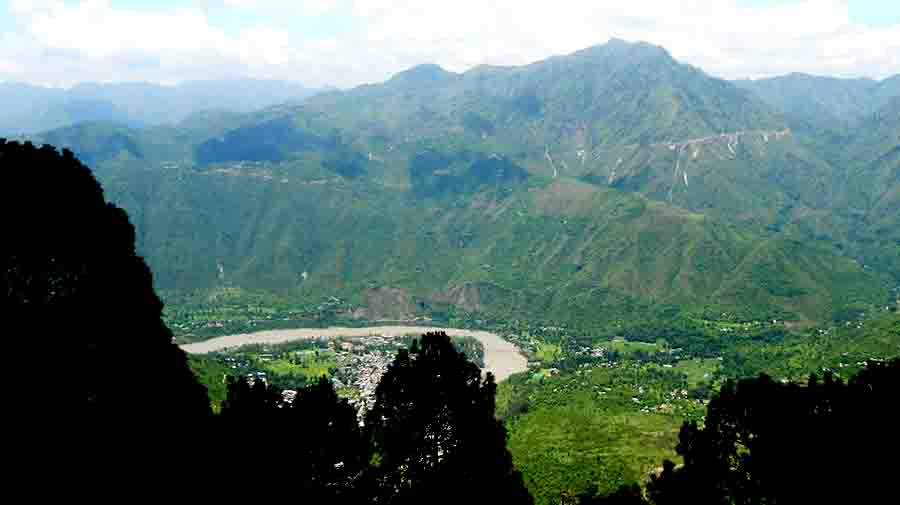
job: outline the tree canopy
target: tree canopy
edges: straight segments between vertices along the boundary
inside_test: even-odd
[[[496,385],[491,374],[482,377],[480,370],[455,349],[445,332],[426,334],[407,351],[401,350],[375,390],[375,407],[366,415],[366,426],[371,431],[377,464],[374,473],[379,501],[386,503],[416,503],[438,499],[442,502],[462,503],[466,501],[514,503],[530,503],[530,498],[506,448],[506,429],[494,418]]]
[[[531,499],[506,447],[506,430],[494,416],[496,387],[492,375],[482,377],[480,369],[454,347],[449,337],[442,333],[427,333],[408,350],[400,350],[376,389],[374,406],[360,426],[355,410],[345,400],[338,397],[331,383],[324,378],[297,391],[291,402],[284,399],[281,391],[258,378],[231,380],[218,422],[218,439],[227,440],[227,454],[242,461],[266,461],[274,464],[267,467],[267,475],[274,480],[288,480],[301,488],[303,497],[313,503],[338,500],[346,502],[387,504],[487,502],[531,504]],[[281,444],[269,443],[273,433],[289,433],[289,442]]]
[[[897,444],[896,429],[900,422],[900,414],[896,409],[897,392],[900,387],[900,358],[887,363],[874,362],[846,383],[828,372],[821,380],[813,375],[806,385],[776,382],[767,376],[735,382],[729,380],[709,405],[704,426],[691,422],[682,426],[677,451],[685,460],[681,468],[667,461],[662,472],[648,485],[648,494],[657,505],[684,503],[708,504],[811,503],[859,503],[884,494],[888,476],[883,454],[894,454]]]
[[[6,292],[4,314],[12,314],[12,334],[31,335],[41,345],[52,346],[73,376],[87,391],[87,404],[80,419],[85,427],[78,440],[86,445],[86,454],[100,455],[104,449],[112,452],[107,462],[117,461],[121,467],[152,450],[168,450],[172,435],[197,429],[212,416],[206,391],[188,367],[186,355],[172,342],[172,335],[161,319],[162,304],[154,292],[150,270],[135,250],[135,231],[123,210],[105,201],[103,192],[90,170],[76,159],[70,151],[0,140],[0,163],[4,178],[0,191],[5,228],[2,279]],[[63,382],[61,374],[53,374],[44,386],[58,390],[74,390],[74,385]]]
[[[225,460],[266,462],[266,480],[288,484],[293,492],[298,490],[306,503],[323,503],[338,500],[342,502],[359,503],[367,500],[363,477],[369,462],[369,444],[358,421],[355,409],[345,399],[339,398],[332,385],[324,376],[316,382],[298,390],[291,400],[287,400],[282,391],[260,379],[250,381],[242,377],[229,380],[227,395],[220,414],[213,426],[218,439],[223,442],[215,451]]]

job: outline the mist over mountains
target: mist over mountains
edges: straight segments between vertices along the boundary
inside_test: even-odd
[[[11,135],[34,133],[83,122],[108,122],[130,127],[141,127],[177,123],[198,112],[212,110],[246,113],[275,104],[302,100],[317,91],[297,84],[283,81],[239,78],[227,80],[185,82],[174,86],[166,86],[148,83],[82,83],[68,89],[42,87],[23,83],[11,82],[0,83],[0,107],[4,111],[0,120],[0,134]]]

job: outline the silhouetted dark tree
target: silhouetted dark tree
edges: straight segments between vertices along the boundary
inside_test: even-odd
[[[330,382],[323,376],[318,382],[298,390],[292,402],[285,401],[282,390],[266,384],[262,379],[249,381],[244,378],[230,380],[225,401],[216,424],[222,459],[234,459],[244,462],[267,462],[266,482],[279,482],[287,488],[265,488],[267,497],[289,488],[291,495],[298,492],[304,503],[363,503],[369,500],[362,485],[363,472],[368,468],[369,459],[368,442],[359,424],[355,409],[344,399],[339,398]],[[259,490],[255,490],[247,495],[251,497]]]
[[[301,483],[302,495],[312,503],[334,500],[351,503],[361,503],[368,500],[367,490],[362,488],[362,473],[368,469],[370,454],[368,442],[360,426],[355,409],[345,400],[338,397],[330,381],[323,377],[318,382],[299,391],[292,405],[295,422],[294,432],[311,435],[299,437],[290,449],[298,462],[296,470]]]
[[[30,345],[54,350],[72,375],[54,374],[55,382],[43,385],[55,391],[69,391],[78,382],[87,394],[87,404],[79,408],[77,441],[85,446],[84,455],[137,475],[135,464],[150,458],[149,451],[165,452],[182,445],[175,435],[197,430],[208,422],[211,412],[206,391],[188,367],[185,354],[173,343],[172,335],[161,320],[162,304],[154,292],[150,270],[135,251],[135,232],[123,210],[105,201],[102,189],[89,170],[70,151],[0,140],[0,168],[4,177],[0,192],[4,227],[2,283],[5,288],[4,313],[13,317],[7,324],[12,339],[30,338]]]
[[[766,376],[737,383],[729,381],[709,404],[704,427],[694,422],[683,425],[676,450],[685,459],[682,468],[666,461],[662,474],[654,477],[648,487],[648,493],[656,505],[683,503],[710,504],[852,503],[868,502],[888,491],[886,458],[894,459],[898,445],[897,427],[900,423],[897,400],[900,389],[900,363],[900,359],[887,363],[872,363],[846,384],[827,372],[822,380],[812,376],[807,385],[776,383]]]
[[[228,500],[250,493],[283,494],[300,489],[305,502],[363,503],[463,502],[530,503],[530,499],[505,447],[506,431],[494,417],[496,387],[492,377],[482,378],[479,368],[455,350],[446,334],[428,334],[408,352],[401,352],[378,388],[376,407],[366,418],[370,429],[364,435],[353,408],[324,380],[300,390],[292,403],[284,402],[281,391],[260,381],[232,380],[219,417],[213,419],[205,388],[199,384],[161,318],[162,304],[153,290],[151,273],[135,250],[135,232],[123,210],[106,202],[101,188],[91,173],[70,151],[0,141],[0,162],[5,180],[0,193],[4,218],[4,314],[14,315],[10,328],[16,333],[28,329],[38,343],[57,344],[61,354],[69,358],[78,374],[66,379],[82,381],[87,393],[87,406],[77,425],[83,468],[106,489],[122,483],[132,490],[158,490],[159,476],[184,475],[197,480],[222,472],[223,462],[240,461],[244,486],[217,486]],[[370,471],[371,449],[378,464]],[[67,385],[59,379],[53,386],[64,390]]]
[[[374,495],[380,503],[530,503],[531,499],[525,488],[520,474],[514,470],[506,444],[506,430],[494,417],[496,385],[490,373],[483,379],[479,369],[454,348],[449,337],[443,333],[427,333],[407,351],[400,351],[376,389],[375,407],[366,415],[366,426],[371,431],[377,465],[373,470]]]
[[[70,151],[57,152],[53,147],[0,141],[0,162],[5,177],[2,192],[6,229],[3,278],[7,302],[18,318],[32,323],[34,332],[43,333],[42,326],[62,333],[45,332],[47,337],[60,339],[68,344],[80,339],[88,352],[78,362],[87,393],[87,415],[96,421],[117,418],[122,421],[158,418],[177,423],[187,423],[206,418],[210,412],[205,389],[199,385],[187,365],[185,355],[172,342],[172,336],[161,320],[162,305],[153,290],[150,271],[134,249],[134,231],[124,210],[105,202],[102,190],[87,167],[81,164]]]
[[[255,422],[262,424],[264,422],[263,417],[273,417],[279,414],[284,405],[282,392],[276,388],[268,385],[262,380],[249,381],[243,377],[238,378],[228,377],[226,397],[222,404],[220,416],[223,422],[238,422],[242,423]],[[265,422],[271,422],[270,418]]]

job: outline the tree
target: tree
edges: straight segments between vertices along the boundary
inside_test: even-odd
[[[249,380],[242,378],[229,380],[227,396],[216,424],[218,439],[226,441],[218,451],[221,459],[236,459],[243,462],[266,462],[266,479],[259,479],[259,483],[267,481],[289,484],[292,492],[298,492],[304,503],[362,503],[368,498],[363,494],[362,479],[369,462],[368,442],[362,432],[354,409],[346,400],[338,397],[330,381],[326,377],[297,391],[292,402],[284,400],[283,392],[261,379]]]
[[[123,210],[104,201],[103,192],[90,170],[79,162],[71,152],[0,140],[0,161],[5,173],[1,193],[6,226],[3,279],[6,290],[6,303],[20,322],[30,322],[32,333],[45,334],[41,337],[61,340],[64,345],[73,347],[78,340],[87,352],[79,362],[87,392],[87,414],[95,423],[116,418],[116,423],[156,420],[178,423],[194,423],[209,418],[210,410],[205,389],[196,380],[187,365],[186,355],[172,343],[172,336],[161,320],[162,305],[153,290],[151,273],[134,248],[134,230]]]
[[[283,406],[283,399],[282,392],[276,388],[269,386],[263,379],[250,381],[243,377],[238,378],[228,377],[226,397],[222,404],[220,416],[223,422],[251,422],[260,423],[269,422],[273,420],[264,418],[278,415]]]
[[[53,346],[60,365],[47,383],[33,386],[44,396],[48,391],[72,391],[76,380],[87,394],[87,403],[79,407],[77,441],[85,449],[80,455],[114,470],[138,475],[149,467],[155,453],[169,455],[184,444],[186,432],[201,432],[211,416],[208,395],[189,368],[185,354],[173,343],[173,336],[161,320],[162,304],[154,292],[150,270],[135,251],[135,232],[123,210],[105,201],[103,191],[88,168],[69,151],[0,140],[0,165],[4,178],[0,193],[4,226],[2,283],[5,287],[4,314],[12,315],[10,334],[35,346]],[[166,470],[177,471],[177,459]]]
[[[483,378],[479,369],[454,348],[449,337],[442,332],[426,334],[407,351],[401,350],[375,390],[375,407],[366,415],[366,427],[370,430],[376,462],[372,480],[379,503],[403,504],[408,503],[530,503],[531,499],[518,472],[514,470],[506,444],[506,429],[494,418],[496,385],[491,374]]]
[[[900,387],[900,358],[888,363],[872,362],[847,384],[828,372],[821,380],[813,375],[806,385],[776,383],[766,376],[737,382],[728,381],[709,405],[703,428],[693,421],[682,426],[676,451],[685,459],[682,468],[666,461],[662,474],[654,477],[648,487],[648,494],[656,505],[683,503],[716,504],[846,503],[874,502],[876,496],[884,495],[889,476],[884,455],[893,456],[898,448],[896,430],[900,420],[896,407],[897,392]]]
[[[362,486],[362,476],[368,468],[370,453],[368,443],[360,426],[355,409],[344,399],[339,398],[330,381],[323,377],[316,383],[308,386],[298,392],[291,407],[293,415],[295,432],[311,434],[299,438],[291,448],[291,452],[298,460],[296,471],[300,477],[303,496],[311,503],[335,500],[351,503],[360,503],[368,498]]]

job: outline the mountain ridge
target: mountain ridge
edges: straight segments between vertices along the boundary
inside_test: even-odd
[[[855,126],[868,116],[887,104],[893,97],[900,96],[900,74],[879,80],[866,78],[841,78],[800,73],[792,73],[787,75],[761,79],[732,81],[737,85],[754,92],[769,104],[783,111],[792,122],[792,126],[797,128],[820,129],[828,127],[846,128]]]
[[[114,121],[129,126],[155,126],[168,123],[177,123],[194,113],[209,109],[223,108],[237,112],[246,113],[271,105],[292,101],[301,101],[318,91],[285,81],[240,78],[206,81],[188,81],[172,86],[141,82],[105,83],[80,83],[69,88],[53,88],[14,82],[0,83],[0,106],[5,110],[5,117],[0,118],[0,133],[13,134],[30,134],[103,118],[99,113],[103,110],[115,111]],[[94,107],[79,111],[78,104],[92,103]]]
[[[226,117],[227,128],[202,123],[137,131],[91,127],[51,132],[38,139],[73,148],[92,164],[112,196],[135,217],[141,248],[165,290],[213,289],[223,284],[276,293],[312,305],[323,296],[336,296],[360,310],[384,293],[400,293],[413,317],[459,309],[505,318],[526,316],[582,323],[596,317],[610,321],[673,307],[685,313],[742,313],[744,318],[769,317],[821,320],[851,304],[876,303],[886,297],[888,278],[900,268],[889,261],[893,245],[882,240],[871,255],[866,245],[875,232],[893,236],[891,188],[884,196],[873,189],[876,178],[849,176],[849,168],[835,162],[837,149],[822,149],[820,138],[788,127],[788,119],[751,91],[678,62],[659,46],[618,41],[519,67],[480,67],[458,75],[433,65],[417,66],[381,84],[319,94],[298,105],[276,105],[248,115]],[[865,195],[871,209],[887,209],[887,219],[863,217],[850,203],[863,201],[854,195]],[[874,129],[869,131],[891,157],[891,141]],[[858,132],[847,135],[846,145],[867,146]],[[872,169],[891,174],[890,160]]]

